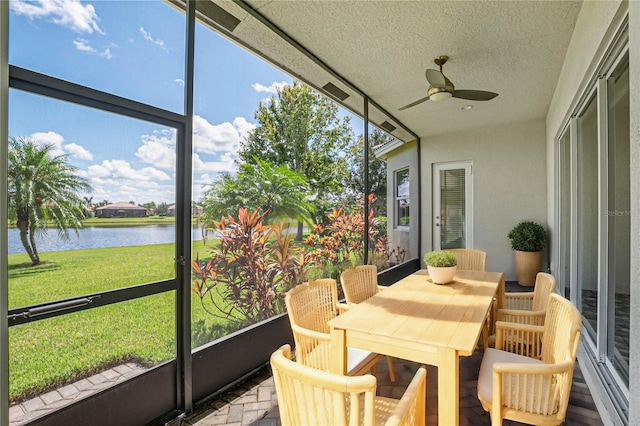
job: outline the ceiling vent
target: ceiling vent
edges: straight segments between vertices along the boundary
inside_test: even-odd
[[[196,9],[201,13],[210,19],[230,32],[233,32],[240,22],[240,20],[216,4],[210,1],[198,1],[196,4]]]
[[[321,88],[323,89],[341,101],[343,101],[349,97],[350,95],[345,92],[330,82],[325,85]]]
[[[396,128],[396,127],[387,121],[385,121],[380,124],[380,127],[388,131],[388,132],[392,132],[397,129]]]

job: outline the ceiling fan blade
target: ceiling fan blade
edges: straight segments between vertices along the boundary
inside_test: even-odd
[[[487,101],[495,98],[499,94],[492,92],[476,90],[455,90],[453,93],[453,97],[467,100],[480,101]]]
[[[427,69],[425,74],[427,80],[431,85],[435,87],[444,88],[446,84],[445,76],[439,71],[434,69]]]
[[[427,97],[423,98],[404,106],[398,109],[401,111],[412,107],[422,103],[430,99],[428,95]]]

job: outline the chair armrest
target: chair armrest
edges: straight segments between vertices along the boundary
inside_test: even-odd
[[[338,314],[341,314],[346,312],[351,309],[354,305],[353,304],[345,303],[338,302],[337,306],[338,312]]]
[[[321,370],[328,370],[330,363],[330,334],[320,332],[302,327],[296,324],[291,324],[295,342],[295,353],[296,361],[304,365]]]
[[[533,303],[533,292],[510,292],[505,294],[505,308],[508,309],[527,310],[531,310]]]
[[[296,324],[290,324],[296,340],[299,336],[308,339],[313,339],[319,341],[330,341],[330,334],[316,331],[305,328],[300,326]]]
[[[495,348],[530,357],[540,359],[542,336],[545,327],[534,325],[522,324],[500,321],[496,321],[496,339]]]
[[[419,368],[403,395],[391,416],[384,425],[388,426],[421,425],[425,425],[426,412],[426,370],[424,366]]]
[[[564,414],[558,412],[565,410],[570,391],[571,381],[575,362],[568,360],[557,364],[541,364],[495,363],[492,368],[493,381],[492,398],[492,413],[499,413],[504,407],[522,412],[546,415],[555,415],[559,413],[559,417],[564,419]]]
[[[499,309],[497,317],[497,321],[543,326],[546,314],[546,311],[542,310],[538,311],[528,311],[509,309]]]
[[[572,372],[574,367],[575,362],[567,360],[556,364],[535,364],[513,363],[503,363],[497,362],[492,365],[495,380],[495,373],[496,374],[517,374],[536,375],[555,374],[568,372]],[[494,388],[495,386],[495,381],[494,382]]]

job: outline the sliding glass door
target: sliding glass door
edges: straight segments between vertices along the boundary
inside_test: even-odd
[[[622,53],[603,72],[603,76],[597,80],[558,141],[559,217],[560,238],[557,246],[559,253],[559,269],[557,276],[560,284],[582,313],[585,342],[615,394],[628,398],[629,380],[630,258],[630,146],[629,71],[628,54]]]

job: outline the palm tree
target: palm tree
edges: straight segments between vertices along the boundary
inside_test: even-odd
[[[68,228],[73,229],[77,234],[82,222],[85,204],[78,191],[90,191],[91,187],[86,180],[77,174],[78,169],[70,164],[66,155],[52,155],[53,144],[39,146],[35,141],[22,138],[9,138],[8,151],[9,217],[16,221],[16,225],[20,232],[20,239],[33,264],[38,265],[40,261],[35,238],[37,232],[46,233],[46,223],[51,223],[57,228],[59,237],[63,239],[68,238]]]
[[[218,176],[205,192],[205,197],[203,203],[203,220],[207,223],[219,220],[223,216],[229,215],[236,217],[240,208],[245,208],[251,211],[269,212],[268,217],[270,223],[287,218],[310,223],[314,206],[309,200],[310,189],[303,174],[294,171],[284,164],[276,166],[267,161],[254,157],[252,163],[242,163],[236,175],[223,174]]]

